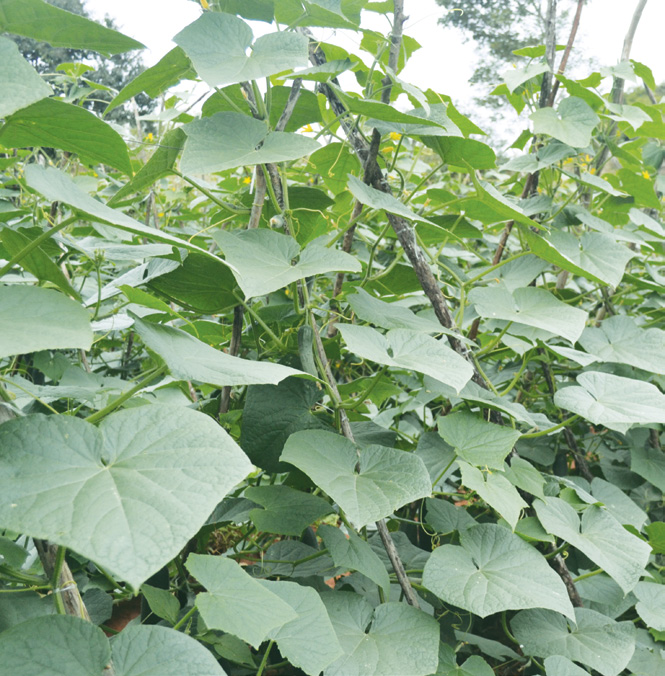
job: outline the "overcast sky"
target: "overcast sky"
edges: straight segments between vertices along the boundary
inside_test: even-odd
[[[468,81],[475,68],[477,53],[473,44],[465,43],[459,31],[439,27],[436,20],[443,15],[443,9],[433,0],[405,0],[405,12],[409,17],[404,31],[419,41],[423,48],[415,53],[401,77],[405,80],[423,88],[431,87],[440,93],[450,95],[454,101],[468,104],[472,97]],[[170,38],[198,17],[201,11],[198,4],[187,0],[86,0],[87,7],[97,19],[108,13],[125,33],[143,42],[149,48],[144,54],[145,63],[150,66],[174,46]],[[638,0],[590,0],[584,9],[576,46],[586,57],[593,58],[601,67],[616,64],[621,51],[623,38]],[[648,65],[653,71],[657,81],[665,80],[665,59],[663,55],[663,29],[665,25],[665,0],[649,0],[643,15],[632,50],[631,57]],[[366,11],[363,27],[385,31],[385,19]],[[360,42],[353,36],[343,45],[349,50],[353,49],[353,41]],[[338,40],[330,30],[326,35],[319,34],[323,39]],[[260,32],[266,31],[267,24],[255,24]],[[564,43],[568,37],[567,33],[558,37],[558,42]]]

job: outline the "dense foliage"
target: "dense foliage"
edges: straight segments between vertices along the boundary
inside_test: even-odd
[[[0,197],[0,612],[0,676],[186,676],[296,674],[338,676],[655,675],[665,671],[665,456],[661,447],[665,422],[664,229],[662,223],[663,103],[622,104],[622,79],[656,90],[649,68],[631,60],[578,81],[561,76],[558,98],[551,93],[552,48],[519,49],[519,64],[499,90],[528,121],[509,158],[498,159],[474,122],[459,113],[448,96],[403,82],[399,73],[418,43],[402,33],[402,3],[359,0],[202,0],[202,16],[175,36],[176,48],[119,92],[109,110],[143,91],[155,98],[184,78],[201,80],[210,90],[199,112],[188,100],[171,105],[158,134],[132,140],[86,109],[60,99],[7,38],[0,38],[2,185]],[[0,30],[64,47],[117,55],[141,47],[130,38],[37,0],[0,0]],[[356,31],[358,55],[316,39],[320,27]],[[361,10],[381,13],[393,24],[389,37],[359,28]],[[261,21],[268,32],[255,39],[248,20]]]

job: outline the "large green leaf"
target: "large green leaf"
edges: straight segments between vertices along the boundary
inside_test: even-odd
[[[343,509],[352,523],[359,528],[388,516],[395,510],[408,503],[431,494],[431,484],[427,470],[419,457],[411,453],[375,445],[359,449],[349,440],[335,433],[323,431],[301,431],[289,436],[280,459],[292,464],[305,473]]]
[[[452,647],[447,644],[441,643],[439,649],[439,664],[435,676],[494,676],[494,672],[487,662],[481,657],[476,655],[470,657],[460,666],[457,665],[456,654]]]
[[[237,287],[233,274],[225,262],[191,251],[182,264],[174,270],[150,280],[148,286],[187,309],[203,314],[215,314],[222,313],[237,305],[238,301],[234,293]]]
[[[387,570],[381,560],[366,541],[360,538],[352,529],[345,535],[340,529],[333,526],[324,524],[318,527],[317,535],[321,537],[325,546],[331,555],[336,566],[360,572],[381,587],[387,595],[389,591],[390,582]]]
[[[358,594],[340,592],[321,595],[344,653],[342,657],[325,670],[323,676],[396,676],[426,676],[436,671],[438,661],[439,627],[433,618],[422,611],[402,603],[384,603],[373,609],[367,600]]]
[[[546,236],[539,236],[526,227],[522,229],[532,251],[541,258],[562,268],[596,282],[610,285],[616,287],[621,282],[627,262],[637,254],[616,241],[609,235],[596,232],[584,232],[580,238],[569,232],[554,230]]]
[[[348,189],[359,202],[374,209],[384,210],[390,213],[399,215],[407,219],[422,222],[437,227],[435,223],[417,214],[392,195],[385,193],[366,184],[354,175],[348,175]]]
[[[638,599],[636,606],[636,610],[642,619],[648,627],[660,632],[665,631],[665,586],[647,582],[639,582],[633,590]]]
[[[326,428],[325,423],[313,415],[312,410],[323,394],[314,383],[298,378],[289,378],[276,385],[250,386],[246,395],[240,441],[241,446],[253,463],[270,472],[279,472],[288,471],[289,466],[278,461],[284,445],[291,434],[301,430]]]
[[[481,524],[460,531],[460,545],[443,545],[436,548],[428,560],[423,573],[423,585],[447,603],[462,608],[482,617],[502,611],[530,608],[549,608],[574,619],[574,613],[564,584],[545,559],[536,549],[505,528],[494,524]]]
[[[462,484],[474,491],[489,505],[498,512],[510,525],[514,530],[522,510],[528,507],[527,503],[521,498],[516,488],[502,472],[490,471],[485,473],[473,466],[459,460],[457,460],[461,472]]]
[[[586,671],[567,658],[558,655],[556,656],[550,656],[544,660],[544,665],[546,669],[546,676],[588,676],[589,672]]]
[[[14,285],[16,286],[0,286],[0,353],[0,357],[51,349],[78,348],[88,350],[92,344],[93,336],[87,311],[78,303],[58,292],[42,288]]]
[[[66,174],[52,167],[44,168],[34,163],[25,167],[25,176],[28,186],[40,193],[51,202],[62,202],[79,211],[86,213],[95,220],[110,224],[124,230],[147,238],[151,240],[167,243],[201,253],[216,260],[222,260],[205,250],[192,244],[187,239],[181,239],[159,230],[147,226],[117,210],[112,209],[95,199],[82,189]]]
[[[151,575],[173,558],[197,531],[223,496],[252,469],[249,461],[232,439],[209,417],[186,408],[153,405],[115,413],[104,420],[98,429],[83,420],[67,416],[30,416],[5,423],[0,428],[0,523],[2,527],[67,546],[107,568],[137,589]]]
[[[314,589],[286,581],[262,581],[263,586],[289,604],[297,615],[296,619],[287,622],[280,627],[271,631],[267,637],[276,641],[281,654],[295,666],[301,669],[309,676],[317,676],[342,655],[343,651],[325,607],[319,595]]]
[[[321,147],[316,140],[300,134],[270,131],[266,123],[236,112],[219,112],[209,117],[193,121],[184,127],[187,137],[180,165],[181,171],[186,174],[205,174],[250,165],[281,162],[295,160],[310,154]]]
[[[465,412],[458,413],[438,418],[438,425],[439,433],[444,440],[454,448],[456,453],[466,461],[474,465],[503,470],[504,461],[521,435],[518,431],[508,427],[504,427],[484,421],[482,418]]]
[[[370,327],[339,323],[338,328],[350,351],[363,358],[382,364],[410,371],[414,370],[427,375],[449,385],[459,392],[473,376],[473,369],[470,363],[442,342],[420,332],[407,329],[392,329],[384,335]]]
[[[14,626],[0,634],[0,652],[2,659],[0,666],[0,676],[7,676],[69,676],[101,676],[106,666],[110,661],[111,652],[109,643],[101,629],[90,622],[67,615],[45,615]]]
[[[440,135],[430,136],[426,130],[420,131],[422,141],[439,154],[443,161],[450,165],[465,168],[469,166],[474,169],[483,170],[495,168],[496,164],[496,155],[490,146],[478,140],[459,136],[446,136]]]
[[[651,550],[648,544],[625,529],[605,508],[595,505],[590,505],[586,507],[580,519],[572,506],[560,498],[548,497],[546,502],[537,499],[533,504],[538,518],[547,532],[562,538],[578,549],[613,578],[626,593],[632,590],[644,572]]]
[[[52,94],[52,89],[27,62],[21,55],[15,43],[7,38],[0,37],[0,85],[3,95],[0,101],[0,118],[4,118],[20,109],[30,105]]]
[[[183,380],[192,380],[219,386],[257,384],[276,384],[289,376],[303,373],[294,369],[282,365],[243,359],[229,355],[208,345],[178,328],[144,321],[136,318],[135,326],[145,345],[162,357],[174,376]]]
[[[635,424],[665,423],[665,397],[655,385],[642,381],[601,372],[583,372],[577,378],[578,386],[571,386],[560,389],[554,394],[554,401],[556,405],[580,415],[592,423],[602,425],[620,432],[624,432]]]
[[[511,293],[504,285],[472,289],[468,296],[470,302],[474,304],[476,311],[481,317],[514,322],[541,329],[563,337],[573,343],[577,341],[584,329],[587,313],[564,303],[543,288],[529,287],[517,288]]]
[[[665,492],[665,455],[659,448],[654,448],[649,444],[635,444],[631,449],[631,470],[661,490]]]
[[[196,595],[196,606],[208,628],[222,631],[236,635],[257,648],[268,637],[269,633],[287,623],[297,619],[297,613],[291,606],[258,580],[252,577],[237,563],[226,557],[190,554],[185,565],[190,572],[208,591]]]
[[[301,536],[305,528],[320,518],[334,512],[333,507],[323,498],[299,491],[284,485],[248,487],[243,496],[265,508],[263,509],[252,509],[249,516],[259,531],[284,535]]]
[[[133,624],[124,628],[116,637],[111,640],[112,662],[115,676],[225,676],[225,673],[212,653],[192,637],[163,626],[145,626]]]
[[[125,197],[149,187],[161,178],[170,174],[184,144],[186,136],[182,128],[178,127],[166,133],[161,140],[161,142],[151,157],[132,179],[115,194],[108,204],[113,205]]]
[[[45,98],[15,113],[8,118],[0,131],[0,144],[10,148],[40,146],[56,148],[71,152],[77,153],[84,161],[107,164],[127,174],[132,173],[127,147],[119,133],[88,110],[53,98]]]
[[[0,0],[0,30],[49,43],[52,46],[96,51],[106,55],[118,54],[131,50],[144,48],[143,44],[133,39],[81,16],[65,11],[42,0]]]
[[[111,101],[104,112],[107,114],[116,107],[140,93],[145,92],[153,99],[183,79],[195,79],[196,75],[189,59],[180,47],[175,47],[159,60],[157,64],[145,70],[129,83],[123,87],[120,91]]]
[[[247,298],[265,295],[277,290],[297,280],[310,276],[335,271],[359,272],[361,268],[356,258],[342,251],[326,247],[320,242],[314,241],[301,250],[300,246],[294,238],[267,229],[252,229],[233,233],[222,231],[215,232],[213,237],[223,252],[227,261],[234,269],[236,280]]]
[[[308,38],[302,34],[289,31],[270,33],[259,37],[253,44],[251,54],[246,54],[254,37],[251,28],[241,19],[226,13],[205,13],[176,35],[173,40],[187,53],[199,75],[212,87],[221,87],[225,85],[264,78],[283,71],[308,65]]]
[[[530,118],[534,124],[534,133],[539,134],[546,134],[572,147],[583,148],[590,144],[592,132],[599,123],[600,119],[593,110],[583,99],[576,97],[569,97],[562,100],[556,112],[552,107],[540,108],[531,114]]]
[[[578,341],[587,352],[603,362],[611,362],[628,364],[646,371],[665,375],[665,331],[655,328],[644,329],[639,327],[633,318],[622,315],[616,315],[605,318],[599,327],[587,327]]]
[[[582,608],[575,609],[576,622],[567,621],[563,616],[549,610],[526,610],[519,613],[511,620],[511,627],[525,654],[543,657],[560,656],[582,663],[598,671],[604,676],[618,676],[629,663],[635,648],[635,627],[631,621],[617,622],[593,610]]]

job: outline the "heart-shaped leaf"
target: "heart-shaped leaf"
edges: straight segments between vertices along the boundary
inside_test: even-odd
[[[601,120],[589,105],[582,99],[578,97],[569,97],[562,100],[556,112],[552,107],[540,108],[530,115],[530,119],[534,122],[534,132],[538,134],[546,134],[570,146],[577,148],[586,147],[591,141],[591,133]]]
[[[316,484],[336,501],[356,527],[360,528],[389,515],[396,509],[411,501],[431,495],[431,484],[427,470],[421,459],[415,454],[375,445],[359,449],[349,440],[335,433],[313,430],[296,432],[287,441],[280,459],[297,467],[310,477]]]
[[[233,486],[251,471],[251,464],[233,440],[209,416],[184,408],[155,405],[130,409],[111,415],[103,421],[98,429],[83,420],[63,415],[53,416],[33,415],[0,425],[0,523],[2,527],[69,547],[105,567],[137,589],[149,577],[172,559],[203,524],[215,506]]]

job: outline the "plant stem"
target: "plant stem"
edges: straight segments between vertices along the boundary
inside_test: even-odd
[[[274,644],[274,640],[270,640],[267,647],[256,675],[257,676],[262,676],[268,661],[269,654]]]
[[[196,611],[196,606],[193,606],[173,627],[174,630],[178,630],[193,616]]]

